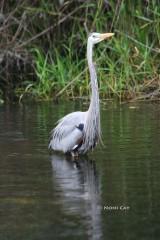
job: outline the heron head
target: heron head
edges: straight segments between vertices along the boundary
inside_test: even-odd
[[[113,36],[115,34],[113,33],[106,33],[102,34],[94,32],[90,34],[88,40],[92,42],[92,44],[96,44],[104,40],[105,39],[106,39]]]

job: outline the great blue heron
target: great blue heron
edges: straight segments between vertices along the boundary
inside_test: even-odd
[[[61,151],[65,153],[70,153],[73,155],[84,154],[88,151],[93,149],[101,138],[100,116],[99,97],[97,78],[95,67],[92,60],[93,46],[101,41],[114,35],[113,33],[106,33],[102,34],[93,32],[89,35],[88,39],[87,48],[87,58],[91,81],[91,96],[90,105],[88,110],[84,112],[77,111],[69,114],[64,117],[58,121],[58,125],[52,130],[51,142],[50,140],[49,148],[50,148],[56,151]]]

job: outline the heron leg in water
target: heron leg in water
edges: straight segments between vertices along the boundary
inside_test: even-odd
[[[74,159],[79,157],[78,151],[71,151],[71,155],[73,159],[74,157]]]

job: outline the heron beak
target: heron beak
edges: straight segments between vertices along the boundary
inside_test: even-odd
[[[109,38],[113,36],[115,34],[113,33],[103,33],[105,34],[101,34],[100,37],[101,41],[107,38]]]

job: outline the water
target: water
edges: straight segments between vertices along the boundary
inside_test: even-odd
[[[81,157],[77,163],[60,154],[49,154],[47,147],[48,143],[49,133],[57,120],[65,114],[76,109],[83,109],[87,107],[76,103],[55,105],[51,103],[42,104],[35,104],[0,106],[0,240],[62,240],[88,239],[95,240],[99,239],[118,240],[134,239],[155,240],[160,240],[160,153],[159,149],[160,137],[160,108],[158,104],[116,105],[109,103],[101,107],[103,140],[105,146],[97,148],[94,152],[87,157]]]

